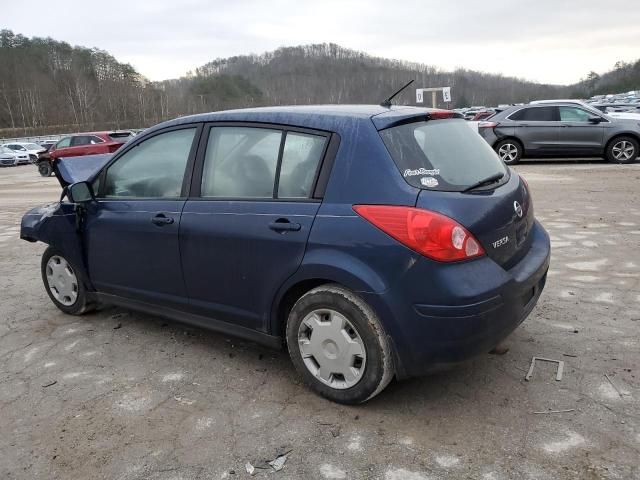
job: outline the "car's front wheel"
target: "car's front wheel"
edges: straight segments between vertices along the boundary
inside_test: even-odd
[[[520,162],[523,154],[523,148],[519,142],[511,139],[506,139],[499,142],[495,145],[495,150],[503,162],[508,165],[514,165]]]
[[[320,395],[337,402],[347,404],[358,404],[370,399],[382,391],[392,379],[394,372],[390,346],[386,335],[379,320],[371,308],[358,296],[341,286],[328,284],[315,288],[301,297],[293,307],[288,317],[286,334],[289,352],[296,369],[310,388]]]
[[[51,175],[52,171],[52,167],[50,163],[48,162],[40,162],[38,165],[38,171],[42,177],[48,177]]]
[[[635,162],[640,154],[640,150],[638,141],[631,137],[624,136],[613,139],[608,145],[606,151],[606,156],[608,161],[614,163],[619,163],[623,164]]]
[[[94,306],[87,297],[87,293],[81,277],[77,269],[59,252],[54,248],[50,246],[43,254],[41,264],[41,270],[43,282],[48,295],[54,304],[62,311],[68,314],[76,315],[80,315],[92,309]]]

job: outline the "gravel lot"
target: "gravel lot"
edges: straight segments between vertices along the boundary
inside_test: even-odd
[[[553,257],[547,287],[531,316],[505,343],[511,349],[504,355],[486,355],[453,371],[393,384],[376,399],[360,407],[338,406],[315,396],[301,385],[285,353],[143,315],[110,308],[82,317],[65,316],[51,304],[41,284],[39,264],[45,245],[23,242],[18,239],[20,218],[29,207],[57,200],[60,189],[54,178],[40,178],[32,166],[0,169],[0,479],[188,479],[249,478],[244,466],[292,449],[284,470],[276,473],[261,469],[255,478],[424,480],[429,479],[640,479],[640,164],[625,166],[593,163],[528,163],[515,168],[530,182],[537,214],[552,235]],[[555,365],[539,364],[530,383],[523,380],[533,355],[566,361],[563,379],[555,382]],[[550,410],[572,410],[564,413],[532,413]]]

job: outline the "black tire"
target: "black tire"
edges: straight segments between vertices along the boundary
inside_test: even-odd
[[[506,139],[498,142],[494,147],[494,149],[503,162],[508,165],[514,165],[519,163],[522,158],[523,154],[523,149],[522,144],[518,141],[514,139]]]
[[[636,162],[638,157],[640,154],[640,148],[639,143],[635,138],[627,136],[620,136],[611,140],[606,147],[606,158],[610,163],[627,164]]]
[[[49,246],[45,251],[42,257],[41,264],[41,273],[44,286],[49,297],[56,307],[65,313],[73,315],[81,315],[94,309],[96,305],[88,299],[85,285],[80,271],[59,252],[53,247]],[[48,280],[48,263],[53,257],[57,257],[67,262],[72,272],[76,277],[75,289],[77,293],[77,298],[70,304],[63,303],[57,299],[53,292]]]
[[[42,177],[50,177],[53,171],[51,164],[48,162],[41,162],[39,163],[38,164],[38,171]]]
[[[313,289],[305,294],[295,303],[288,317],[286,332],[287,343],[290,356],[296,369],[310,389],[323,397],[342,404],[358,404],[373,398],[387,386],[394,376],[393,361],[389,342],[380,322],[371,308],[360,298],[352,292],[338,285],[328,284]],[[334,388],[322,382],[307,367],[301,353],[298,337],[301,323],[312,311],[330,309],[345,317],[355,330],[364,345],[366,359],[359,380],[353,385],[346,388]]]

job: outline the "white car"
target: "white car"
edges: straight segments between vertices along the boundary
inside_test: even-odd
[[[27,155],[27,163],[31,162],[34,163],[38,160],[38,155],[46,150],[39,145],[34,143],[26,142],[13,142],[3,144],[2,146],[6,147],[18,153],[25,154]]]
[[[3,146],[0,146],[0,166],[16,166],[20,164],[28,164],[30,160],[29,155],[26,153],[18,152]]]

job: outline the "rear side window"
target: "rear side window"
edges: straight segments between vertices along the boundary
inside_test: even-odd
[[[282,135],[282,131],[273,129],[230,126],[232,127],[211,127],[204,164],[201,189],[201,196],[206,197],[255,198],[272,198]]]
[[[88,136],[76,136],[71,138],[71,146],[81,146],[88,145],[90,142],[90,137]]]
[[[441,119],[406,124],[383,130],[380,134],[390,154],[405,180],[411,185],[418,188],[442,191],[460,191],[478,182],[498,173],[505,173],[504,182],[507,178],[507,170],[497,155],[484,139],[462,119]]]
[[[278,187],[278,198],[309,198],[316,174],[326,143],[326,138],[322,136],[291,132],[287,131],[281,165]]]
[[[534,107],[522,109],[508,116],[510,120],[533,121],[558,121],[557,107],[550,106],[552,107]]]

